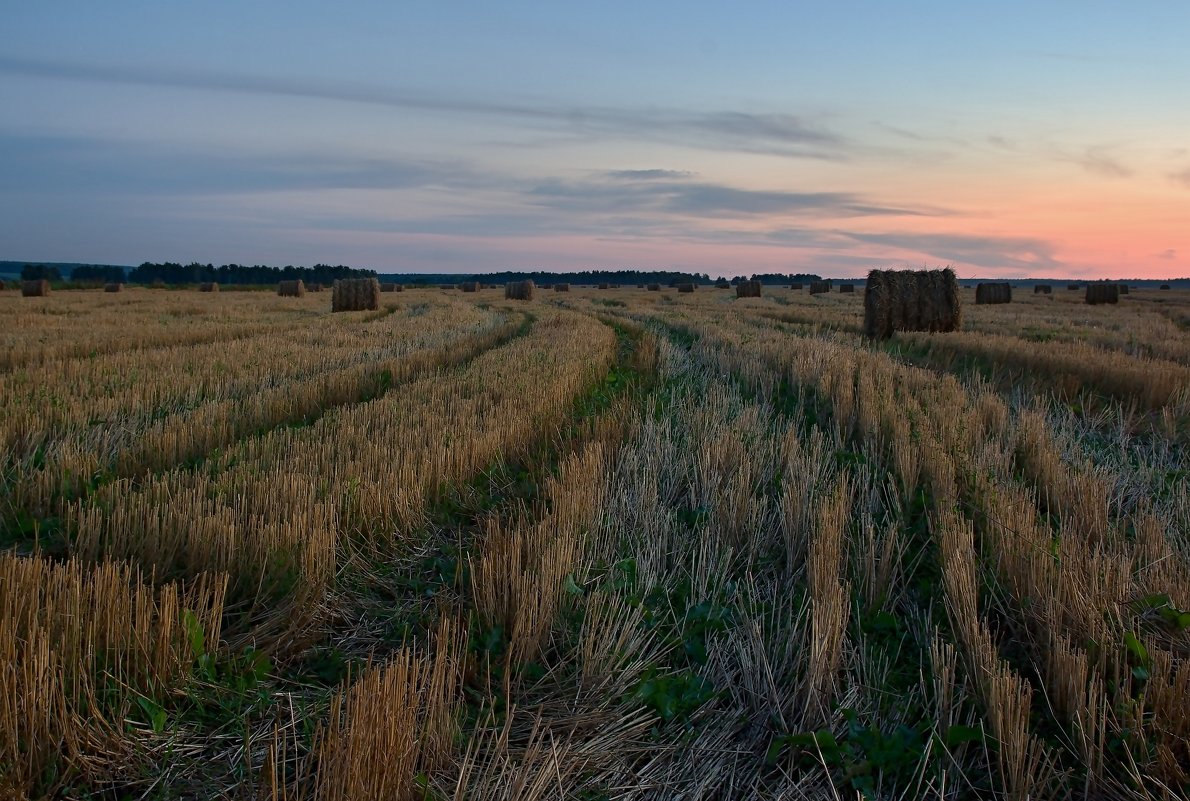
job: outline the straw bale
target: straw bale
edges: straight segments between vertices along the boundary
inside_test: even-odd
[[[839,286],[839,293],[854,293],[855,285],[850,283],[846,283]]]
[[[386,282],[380,284],[380,291],[383,293],[389,293],[397,291],[396,288],[396,284],[392,282]]]
[[[811,281],[809,287],[809,294],[813,295],[818,294],[829,293],[830,289],[830,281]]]
[[[976,304],[981,305],[1010,303],[1012,298],[1011,284],[1005,282],[984,282],[976,285]]]
[[[1118,290],[1119,288],[1119,294],[1123,295],[1125,294],[1129,294],[1129,286],[1126,284],[1120,284]]]
[[[123,283],[108,283],[104,285],[104,293],[118,293],[123,291]]]
[[[470,293],[478,292],[481,288],[480,282],[471,281],[469,282],[464,282],[460,284],[460,288],[463,292]]]
[[[553,285],[553,290],[556,292],[570,292],[570,287],[569,283],[557,283]]]
[[[21,292],[23,297],[34,297],[47,296],[50,292],[50,284],[48,280],[44,279],[36,280],[25,280],[21,282]]]
[[[1119,284],[1108,282],[1095,282],[1088,284],[1086,288],[1085,301],[1089,305],[1112,304],[1118,303],[1119,297]]]
[[[695,285],[691,282],[681,282],[676,285],[677,289],[679,293],[693,293],[695,290]]]
[[[962,310],[958,284],[953,270],[947,268],[940,270],[874,270],[869,273],[864,294],[864,334],[870,338],[889,338],[894,331],[919,331],[940,332],[955,331],[961,326]]]
[[[532,300],[534,294],[535,286],[532,280],[525,280],[506,283],[505,288],[505,298],[519,300]]]
[[[378,310],[381,290],[379,282],[375,277],[356,279],[339,279],[334,281],[332,288],[332,312],[349,311]]]
[[[1169,290],[1171,289],[1171,285],[1169,284],[1163,284],[1158,288],[1161,290]]]
[[[736,285],[736,292],[737,298],[758,297],[762,297],[762,284],[758,281],[745,281]]]
[[[607,283],[602,283],[598,284],[598,289],[602,290],[606,290],[610,288],[610,285]]]
[[[220,285],[216,282],[204,282],[199,285],[199,292],[220,292]]]
[[[1034,294],[1052,294],[1052,287],[1049,285],[1038,284],[1034,286]]]
[[[299,279],[297,280],[287,280],[279,282],[277,294],[283,297],[303,297],[306,292],[305,286],[303,281]]]

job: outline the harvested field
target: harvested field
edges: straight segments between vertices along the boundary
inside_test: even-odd
[[[1,294],[0,397],[0,674],[0,797],[485,798],[948,798],[1180,798],[1190,780],[1190,330],[1190,291],[1136,289],[1128,301],[1089,309],[1080,293],[1023,293],[1010,304],[963,305],[952,271],[873,271],[862,294],[772,291],[760,301],[740,302],[724,293],[580,287],[530,303],[534,287],[510,283],[499,293],[409,291],[379,305],[380,283],[367,278],[365,309],[333,314],[324,298],[252,292],[56,292],[36,300]],[[344,306],[349,282],[335,282],[331,307]]]

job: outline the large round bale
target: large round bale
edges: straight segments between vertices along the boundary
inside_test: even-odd
[[[380,283],[375,277],[354,279],[341,279],[335,280],[332,286],[332,312],[378,310],[380,305]]]
[[[691,282],[682,282],[677,284],[677,289],[679,293],[693,293],[695,290],[695,284]]]
[[[803,283],[791,283],[789,289],[795,291],[799,291],[803,289]]]
[[[607,283],[599,283],[597,287],[600,290],[606,290],[610,289],[610,285]]]
[[[1119,284],[1108,282],[1096,282],[1090,283],[1086,286],[1085,302],[1090,305],[1111,304],[1117,304],[1119,300]]]
[[[1119,284],[1119,294],[1124,295],[1129,293],[1129,286],[1126,284]]]
[[[21,283],[21,294],[25,297],[35,297],[48,296],[50,293],[50,284],[48,280],[44,279],[38,279],[36,280],[23,280]]]
[[[975,299],[977,305],[1000,304],[1010,303],[1012,298],[1011,284],[1005,282],[985,282],[977,284]]]
[[[303,281],[300,279],[296,280],[286,280],[279,282],[278,286],[277,295],[284,297],[303,297],[306,293],[306,289]]]
[[[199,284],[199,292],[220,292],[220,285],[216,282],[204,282]]]
[[[1163,284],[1159,286],[1159,290],[1169,290],[1171,289],[1171,285],[1169,284]]]
[[[809,287],[809,294],[812,295],[829,293],[830,289],[830,281],[811,281]]]
[[[569,283],[557,283],[553,285],[553,290],[556,292],[570,292],[570,287]]]
[[[324,290],[324,287],[321,283],[314,282],[307,284],[307,291],[312,292],[320,292]]]
[[[479,291],[481,287],[480,283],[475,281],[468,282],[462,282],[460,286],[461,290],[466,293],[473,293]]]
[[[742,282],[736,285],[736,294],[737,298],[762,297],[762,286],[760,281],[751,280]]]
[[[397,284],[392,282],[385,282],[380,284],[380,291],[383,293],[390,293],[396,291]]]
[[[946,332],[958,330],[962,319],[962,308],[958,282],[951,268],[937,270],[874,270],[869,273],[864,294],[864,334],[870,338],[879,339],[889,338],[894,331],[915,331]]]
[[[104,293],[118,293],[123,291],[123,283],[114,282],[112,283],[106,283],[104,286]]]
[[[1034,294],[1052,294],[1052,288],[1050,285],[1038,284],[1034,286]]]
[[[855,289],[855,284],[846,283],[839,286],[839,293],[854,293]]]
[[[651,283],[646,286],[647,291],[660,291],[661,287],[659,283]]]
[[[505,299],[532,301],[535,287],[532,280],[508,282],[505,287]]]
[[[6,290],[6,286],[4,281],[0,279],[0,291]]]

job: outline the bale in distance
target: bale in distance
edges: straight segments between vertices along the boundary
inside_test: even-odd
[[[727,289],[731,287],[730,283],[726,278],[720,277],[714,284],[715,288],[720,290]]]
[[[1081,287],[1076,283],[1071,283],[1067,285],[1068,291],[1076,291]]]
[[[165,280],[158,278],[151,282],[150,286],[155,289],[162,289],[166,288]]]
[[[1163,284],[1158,288],[1161,290],[1169,290],[1171,289],[1171,285],[1169,284]]]
[[[481,288],[481,283],[474,281],[460,283],[460,288],[462,292],[469,293],[478,292]]]
[[[736,285],[736,298],[758,297],[762,297],[762,286],[760,281],[754,280],[741,282]]]
[[[36,280],[25,280],[21,282],[21,294],[25,297],[37,297],[48,296],[50,293],[50,284],[48,280],[44,279]]]
[[[307,291],[312,292],[320,292],[324,290],[324,286],[320,283],[315,282],[307,285]]]
[[[693,293],[695,290],[695,285],[691,282],[683,282],[677,284],[677,289],[679,293]]]
[[[601,290],[606,290],[610,289],[610,285],[607,283],[600,283],[597,288]]]
[[[984,282],[976,285],[976,305],[982,305],[1011,303],[1012,297],[1011,285],[1006,282]]]
[[[869,273],[864,294],[864,333],[868,338],[879,339],[889,338],[894,331],[915,331],[946,332],[958,330],[962,319],[962,306],[958,283],[953,270],[948,268],[939,270],[874,270]]]
[[[1119,284],[1119,294],[1124,295],[1129,294],[1130,290],[1128,284]]]
[[[1086,288],[1085,301],[1089,305],[1112,304],[1118,303],[1119,299],[1119,285],[1114,283],[1106,282],[1089,283]]]
[[[199,284],[199,292],[220,292],[220,285],[216,282],[204,282]]]
[[[112,283],[106,283],[104,286],[104,293],[118,293],[123,291],[123,283],[114,282]]]
[[[795,291],[799,291],[803,289],[803,283],[791,283],[789,289]]]
[[[811,281],[809,287],[809,294],[811,295],[829,293],[830,289],[830,283],[827,281]]]
[[[855,285],[850,283],[846,283],[839,286],[839,293],[854,293]]]
[[[660,291],[661,287],[659,283],[651,283],[646,286],[647,291]]]
[[[383,293],[390,293],[396,291],[396,284],[392,282],[386,282],[380,284],[380,291]]]
[[[299,279],[297,280],[286,280],[279,282],[277,294],[283,297],[303,297],[306,293],[306,289],[303,281]]]
[[[0,291],[6,290],[6,286],[4,281],[0,279]]]
[[[354,279],[339,279],[334,281],[332,287],[332,312],[378,310],[380,303],[380,283],[375,277]]]
[[[1052,294],[1052,287],[1049,285],[1038,284],[1034,286],[1034,294]]]
[[[553,285],[553,290],[556,292],[570,292],[570,287],[569,283],[557,283]]]
[[[506,282],[505,289],[505,299],[522,300],[528,301],[533,299],[535,286],[532,280]]]

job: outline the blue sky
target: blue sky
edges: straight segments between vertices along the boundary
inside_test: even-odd
[[[875,3],[614,3],[579,7],[560,4],[356,3],[342,9],[314,3],[63,3],[33,4],[5,12],[0,79],[0,258],[131,263],[149,260],[311,264],[320,260],[390,270],[462,272],[516,268],[675,267],[717,273],[808,270],[841,277],[892,264],[955,264],[964,275],[1174,276],[1190,274],[1181,261],[1190,257],[1190,105],[1182,100],[1190,74],[1190,5],[1170,3]]]

